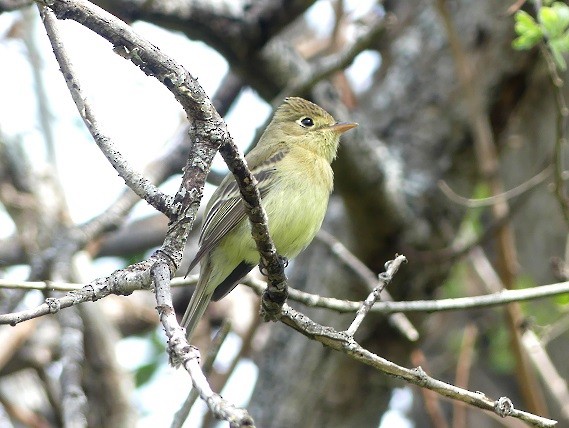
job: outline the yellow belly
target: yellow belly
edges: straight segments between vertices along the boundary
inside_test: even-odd
[[[306,169],[298,168],[294,171],[282,172],[279,178],[263,200],[263,205],[267,214],[269,230],[278,253],[283,257],[292,258],[302,251],[312,240],[320,228],[325,215],[332,186],[332,170],[326,161],[320,167],[321,175],[306,174]],[[254,240],[251,236],[248,218],[245,218],[235,229],[228,233],[211,255],[212,264],[227,266],[221,271],[217,271],[210,281],[211,285],[220,283],[242,260],[257,265],[259,257]]]

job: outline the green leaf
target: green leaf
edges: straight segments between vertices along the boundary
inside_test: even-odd
[[[524,35],[527,31],[534,32],[541,32],[539,26],[532,16],[523,10],[519,10],[515,15],[515,30],[518,35]]]
[[[554,39],[560,37],[569,25],[569,8],[562,3],[556,2],[550,7],[542,7],[538,13],[538,19],[542,27],[543,32],[551,39]]]
[[[559,20],[555,11],[550,7],[542,7],[538,12],[538,19],[542,27],[543,31],[548,37],[553,38],[557,37],[562,30],[560,29]]]
[[[148,382],[157,370],[159,366],[158,361],[154,361],[152,362],[138,367],[135,373],[135,383],[137,387],[138,387]]]
[[[560,37],[556,39],[551,41],[550,43],[554,44],[556,48],[560,50],[560,52],[566,53],[569,52],[569,31],[568,31]]]
[[[569,304],[569,294],[564,294],[556,296],[555,295],[554,301],[558,304],[565,306],[568,304]]]
[[[512,47],[517,50],[526,50],[530,49],[536,45],[539,41],[539,39],[536,40],[534,39],[523,36],[520,36],[512,41]]]
[[[565,4],[561,2],[556,2],[552,5],[552,9],[556,12],[560,25],[564,28],[563,29],[562,31],[565,31],[569,26],[569,7]]]
[[[530,49],[542,40],[543,34],[541,29],[532,16],[525,12],[520,10],[521,11],[516,12],[515,19],[515,31],[520,36],[512,42],[512,46],[517,50]]]

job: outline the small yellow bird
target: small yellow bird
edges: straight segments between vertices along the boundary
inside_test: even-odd
[[[311,242],[321,226],[333,186],[333,174],[330,164],[336,156],[340,135],[344,132],[357,126],[354,122],[338,122],[325,110],[313,103],[298,97],[288,97],[277,109],[273,118],[254,149],[246,156],[247,164],[257,180],[263,206],[267,214],[269,231],[279,255],[292,259]],[[186,274],[200,262],[200,277],[182,321],[189,341],[210,300],[219,300],[231,291],[241,279],[258,264],[260,258],[250,231],[250,225],[243,206],[239,189],[233,175],[229,173],[216,190],[208,204],[199,242],[200,247]]]

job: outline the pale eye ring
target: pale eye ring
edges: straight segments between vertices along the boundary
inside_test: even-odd
[[[300,125],[306,128],[308,128],[314,126],[314,122],[312,118],[308,117],[302,117],[298,122]]]

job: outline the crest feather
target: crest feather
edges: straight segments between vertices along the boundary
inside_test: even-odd
[[[292,121],[297,120],[300,116],[305,115],[313,117],[320,117],[331,123],[335,122],[331,115],[319,106],[309,101],[299,97],[287,97],[277,110],[275,115]]]

